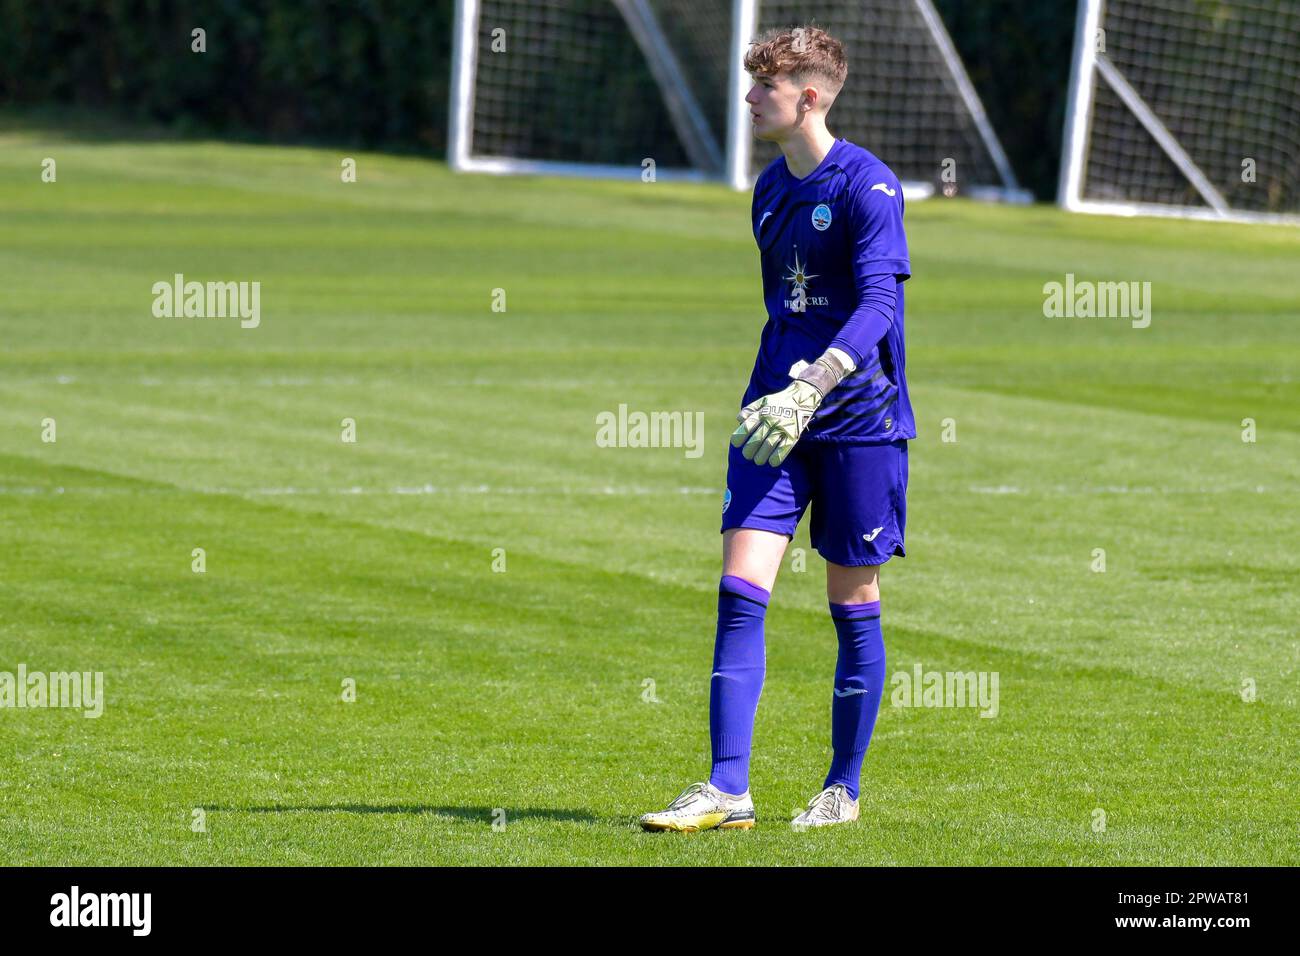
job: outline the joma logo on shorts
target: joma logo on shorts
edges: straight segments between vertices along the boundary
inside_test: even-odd
[[[873,541],[884,527],[877,527],[869,534],[863,534],[862,537],[864,541],[869,542]]]

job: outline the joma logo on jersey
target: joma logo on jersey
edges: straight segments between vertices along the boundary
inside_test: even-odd
[[[793,312],[805,312],[808,305],[823,306],[829,306],[829,298],[825,296],[809,296],[807,292],[809,281],[819,275],[808,273],[806,265],[800,262],[796,245],[794,266],[787,266],[789,271],[783,280],[792,283],[791,298],[782,300],[784,307]]]

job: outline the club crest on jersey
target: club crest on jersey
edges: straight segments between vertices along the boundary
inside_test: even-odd
[[[823,203],[816,206],[812,212],[811,217],[812,226],[819,231],[824,231],[829,228],[832,220],[832,215],[830,207],[827,204]]]

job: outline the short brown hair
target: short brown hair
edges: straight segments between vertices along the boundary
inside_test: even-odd
[[[809,26],[770,29],[752,42],[745,56],[744,65],[747,73],[771,75],[784,71],[798,84],[814,78],[822,80],[825,85],[825,93],[832,102],[844,85],[848,70],[846,58],[840,41],[819,27]]]

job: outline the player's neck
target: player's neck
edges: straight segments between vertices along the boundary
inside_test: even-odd
[[[803,124],[791,132],[790,137],[779,143],[785,158],[787,168],[795,178],[802,179],[812,173],[821,163],[834,145],[836,140],[823,124]]]

